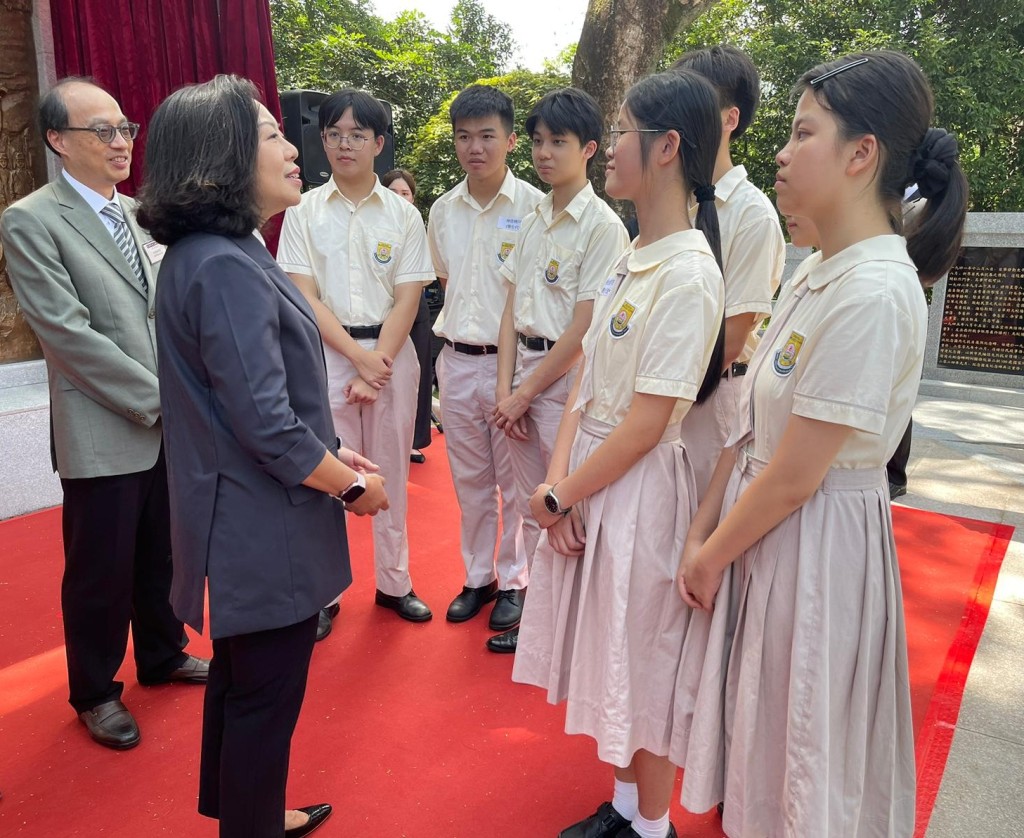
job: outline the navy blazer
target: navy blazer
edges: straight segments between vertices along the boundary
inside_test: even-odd
[[[312,616],[351,583],[343,506],[329,495],[300,484],[321,461],[326,450],[337,452],[320,334],[309,304],[255,236],[238,239],[209,234],[192,234],[169,247],[162,263],[156,315],[160,391],[170,492],[174,573],[170,600],[178,617],[199,631],[203,626],[204,582],[209,579],[211,637],[219,638],[291,625]]]

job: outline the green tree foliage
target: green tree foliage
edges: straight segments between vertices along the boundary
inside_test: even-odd
[[[452,128],[447,110],[456,94],[451,94],[419,130],[413,141],[411,154],[404,160],[417,176],[418,200],[425,208],[464,177],[455,154]],[[511,96],[515,104],[517,129],[521,131],[526,114],[543,95],[551,90],[567,86],[570,81],[566,73],[550,68],[541,73],[519,70],[497,77],[480,79],[479,83],[493,85]],[[533,167],[530,144],[527,138],[520,136],[515,148],[508,158],[508,165],[515,175],[543,189]]]
[[[510,27],[485,11],[479,0],[458,0],[452,12],[451,23],[444,33],[435,30],[421,13],[408,10],[389,22],[376,15],[370,0],[270,0],[279,89],[309,89],[331,92],[347,85],[365,88],[394,105],[396,152],[403,161],[408,153],[411,138],[445,98],[478,78],[500,74],[515,47]]]
[[[765,187],[774,181],[774,153],[786,142],[794,108],[789,91],[799,76],[816,64],[858,50],[886,47],[901,50],[917,59],[934,87],[936,102],[935,124],[955,132],[960,140],[962,162],[972,188],[973,211],[1024,211],[1024,4],[1017,0],[849,0],[845,4],[820,0],[724,0],[675,39],[664,55],[666,65],[687,49],[723,42],[733,43],[747,51],[761,71],[763,86],[762,107],[751,129],[734,150],[734,157],[746,165],[754,182]]]

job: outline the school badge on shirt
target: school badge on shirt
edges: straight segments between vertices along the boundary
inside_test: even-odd
[[[618,311],[610,320],[609,329],[611,336],[616,339],[623,337],[630,329],[629,321],[635,312],[636,306],[627,300],[624,300]]]
[[[775,373],[781,376],[786,376],[792,373],[805,336],[796,331],[792,331],[783,348],[775,351],[773,366]]]
[[[556,259],[551,259],[544,274],[545,281],[549,284],[555,284],[559,277],[558,272],[560,263]]]
[[[497,257],[500,263],[504,263],[512,252],[515,246],[513,242],[509,242],[502,242]]]
[[[392,259],[392,246],[390,243],[379,241],[374,254],[374,259],[381,264],[388,264]]]

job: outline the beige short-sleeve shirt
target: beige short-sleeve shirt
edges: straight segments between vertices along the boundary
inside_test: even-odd
[[[552,195],[547,194],[523,222],[518,245],[500,269],[501,275],[515,287],[514,320],[516,331],[524,335],[558,340],[572,320],[576,304],[581,301],[594,300],[630,242],[625,227],[606,202],[595,194],[589,181],[558,215],[554,217]]]
[[[725,280],[726,318],[748,313],[768,316],[772,310],[772,299],[780,285],[785,263],[785,243],[777,212],[766,196],[748,180],[745,167],[738,165],[726,172],[715,185],[722,248],[723,270]],[[736,361],[748,364],[758,343],[757,329],[752,329]],[[697,215],[695,205],[691,210],[691,220]]]
[[[376,182],[370,194],[356,204],[345,197],[332,179],[325,184],[303,194],[300,204],[286,211],[276,259],[285,272],[313,276],[319,296],[344,326],[371,326],[383,323],[394,304],[395,285],[413,282],[423,285],[433,281],[434,275],[421,216],[410,203]]]
[[[812,254],[785,288],[749,370],[733,443],[753,427],[752,455],[768,461],[778,447],[791,414],[848,426],[853,429],[833,464],[841,468],[880,467],[888,461],[905,430],[916,398],[922,368],[927,325],[927,307],[914,264],[907,254],[904,238],[889,234],[865,240],[823,261],[820,254]]]
[[[585,364],[577,404],[588,416],[615,426],[624,419],[636,392],[672,396],[680,400],[671,414],[670,423],[681,422],[703,381],[721,325],[724,307],[724,290],[721,272],[703,233],[697,230],[679,231],[643,248],[629,247],[615,273],[606,282],[595,305],[594,318],[584,340]]]
[[[518,244],[522,224],[544,196],[535,187],[515,177],[509,169],[506,175],[498,194],[484,208],[472,197],[465,179],[434,203],[430,210],[427,236],[436,275],[447,279],[444,306],[434,326],[434,333],[451,341],[477,345],[496,345],[508,289],[499,271]]]

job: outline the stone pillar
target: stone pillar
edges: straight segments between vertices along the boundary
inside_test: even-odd
[[[35,104],[39,89],[33,25],[33,0],[0,0],[0,211],[45,182],[45,161],[42,157],[42,147],[35,124]],[[5,258],[0,244],[0,364],[41,358],[40,346],[23,318],[7,277]]]

